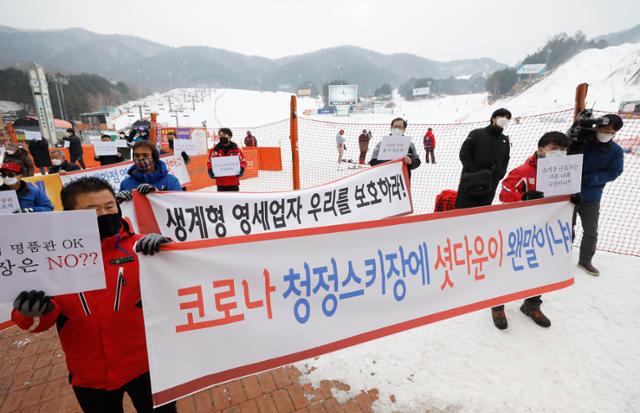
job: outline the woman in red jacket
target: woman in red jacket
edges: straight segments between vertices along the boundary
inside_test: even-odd
[[[55,325],[65,354],[71,384],[82,410],[87,413],[121,413],[124,392],[128,393],[138,413],[165,412],[177,412],[175,402],[153,410],[139,280],[139,266],[136,252],[153,255],[168,239],[157,234],[137,235],[131,232],[127,223],[122,217],[113,190],[108,182],[93,176],[73,181],[62,190],[61,197],[65,210],[96,209],[106,282],[106,289],[48,297],[44,291],[24,291],[14,300],[12,319],[21,329],[36,333],[44,331]]]

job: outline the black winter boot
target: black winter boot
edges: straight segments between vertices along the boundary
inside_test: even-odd
[[[529,317],[538,325],[545,328],[550,327],[551,323],[549,319],[541,311],[539,306],[535,307],[530,307],[523,303],[520,308],[521,312]]]
[[[503,330],[507,328],[508,326],[508,322],[506,316],[504,312],[504,306],[500,306],[498,307],[493,307],[491,310],[493,320],[494,324],[498,329]]]

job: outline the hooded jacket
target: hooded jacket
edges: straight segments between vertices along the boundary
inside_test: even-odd
[[[509,172],[508,176],[502,181],[502,188],[499,196],[500,202],[516,202],[521,200],[526,191],[536,191],[537,167],[537,162],[538,158],[537,153],[534,153],[521,165]]]
[[[135,164],[131,166],[127,172],[129,176],[121,182],[119,191],[129,190],[133,190],[143,183],[151,184],[157,189],[161,191],[181,191],[182,189],[178,180],[176,177],[168,173],[166,164],[161,160],[155,161],[155,170],[152,172],[140,172]]]
[[[15,163],[21,166],[22,174],[25,177],[29,177],[34,176],[34,164],[28,152],[23,148],[18,148],[14,154],[10,154],[7,152],[5,152],[4,163]]]
[[[624,169],[624,153],[621,147],[616,143],[612,141],[606,143],[594,142],[596,143],[576,143],[571,146],[568,154],[583,153],[583,164],[581,192],[584,202],[598,202],[601,200],[603,191],[606,184],[618,178],[622,173]]]

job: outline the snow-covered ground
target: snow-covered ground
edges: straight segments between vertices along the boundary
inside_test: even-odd
[[[519,311],[520,301],[505,305],[510,328],[501,332],[494,327],[489,310],[480,311],[419,328],[298,363],[297,367],[304,371],[303,380],[318,386],[321,380],[338,380],[352,386],[349,392],[334,392],[337,399],[345,398],[373,388],[380,390],[379,399],[374,405],[376,412],[512,412],[571,412],[630,413],[640,411],[640,302],[640,259],[598,252],[594,261],[603,273],[600,277],[592,277],[575,268],[575,286],[543,296],[543,310],[552,321],[552,327],[545,329],[537,326]]]

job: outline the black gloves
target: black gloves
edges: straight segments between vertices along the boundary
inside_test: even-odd
[[[22,314],[29,317],[41,317],[51,312],[55,308],[49,297],[45,295],[44,291],[38,291],[32,290],[30,291],[22,291],[15,300],[13,304],[13,308]]]
[[[144,236],[137,241],[136,245],[135,250],[145,255],[153,255],[160,250],[160,246],[163,244],[169,243],[172,241],[170,239],[159,234],[150,233]]]
[[[583,200],[582,194],[581,193],[578,193],[571,195],[570,202],[577,206],[581,204]]]
[[[144,184],[140,184],[136,189],[140,194],[145,195],[146,195],[152,192],[156,191],[155,185],[154,187],[153,185],[146,183],[142,183]]]
[[[188,154],[184,151],[181,152],[181,157],[182,157],[186,165],[190,163],[190,158]]]
[[[20,208],[13,212],[16,213],[30,213],[34,212],[34,209],[32,208]]]
[[[212,170],[210,169],[209,168],[208,173],[209,177],[213,179],[215,179],[215,176]]]
[[[522,197],[522,200],[531,200],[544,198],[544,193],[539,191],[528,191],[524,193]]]
[[[245,169],[246,168],[240,168],[240,171],[238,175],[236,176],[241,177],[244,175]]]
[[[131,201],[133,198],[131,191],[127,190],[123,191],[121,191],[117,193],[116,198],[116,202],[119,204],[123,203],[121,202]]]

